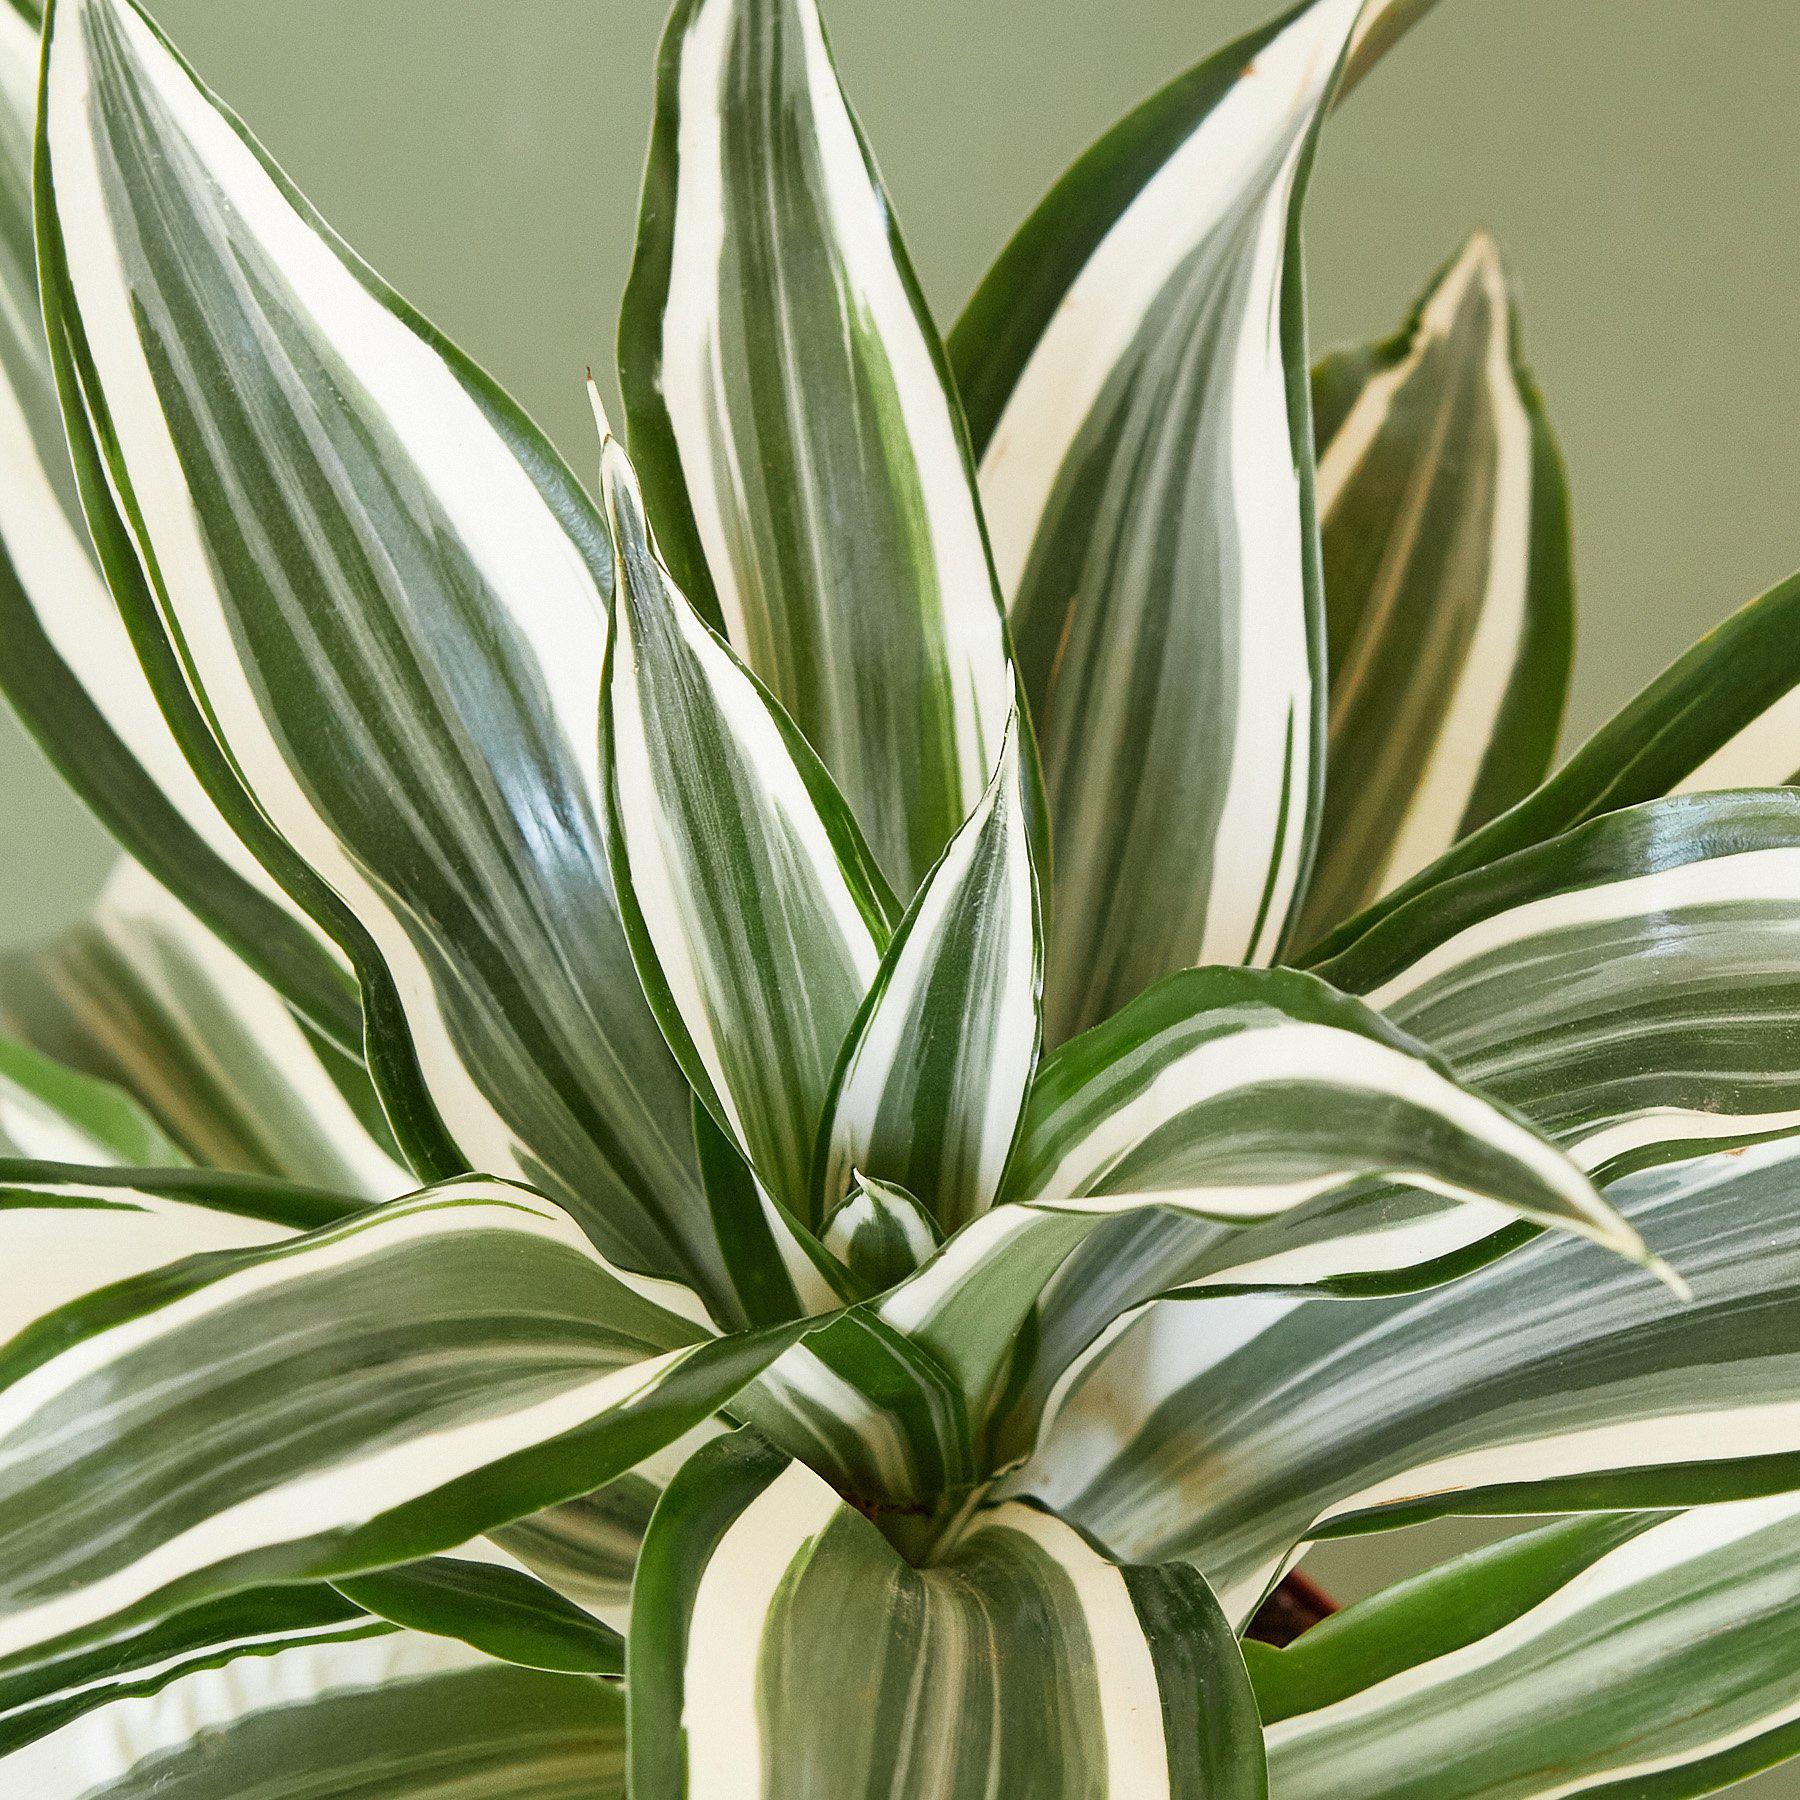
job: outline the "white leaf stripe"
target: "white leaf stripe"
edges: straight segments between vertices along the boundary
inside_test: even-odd
[[[1429,1606],[1426,1642],[1358,1681],[1353,1664],[1384,1623],[1382,1600],[1341,1617],[1331,1635],[1290,1658],[1265,1658],[1274,1708],[1267,1736],[1278,1790],[1299,1800],[1330,1794],[1334,1800],[1451,1800],[1478,1792],[1557,1797],[1709,1762],[1800,1717],[1792,1682],[1798,1500],[1781,1495],[1669,1516],[1595,1520],[1552,1527],[1421,1578],[1410,1598],[1415,1613]],[[1486,1631],[1454,1631],[1454,1610],[1492,1607],[1488,1592],[1510,1578],[1529,1581],[1539,1558],[1553,1562],[1554,1582]]]
[[[602,478],[618,555],[615,620],[605,682],[601,731],[612,776],[611,821],[617,880],[641,977],[691,1080],[779,1203],[805,1209],[811,1160],[833,1066],[886,947],[889,898],[830,779],[773,700],[690,606],[657,558],[632,470],[615,439],[603,445]]]
[[[607,1267],[572,1221],[545,1200],[502,1183],[468,1181],[425,1192],[263,1251],[194,1260],[165,1275],[105,1291],[14,1342],[0,1372],[0,1537],[8,1545],[0,1604],[0,1660],[28,1658],[257,1581],[335,1574],[434,1553],[503,1520],[601,1483],[705,1417],[783,1346],[758,1336],[682,1349],[692,1327],[638,1299]],[[182,1502],[143,1512],[136,1495],[143,1482]],[[230,1396],[258,1381],[259,1406],[248,1416]],[[451,1382],[434,1373],[448,1354],[460,1372]]]
[[[1024,1486],[1131,1558],[1197,1557],[1235,1619],[1246,1618],[1293,1547],[1326,1526],[1396,1524],[1445,1512],[1606,1510],[1710,1503],[1792,1486],[1800,1458],[1800,1418],[1785,1371],[1794,1352],[1791,1297],[1800,1265],[1791,1206],[1796,1150],[1792,1139],[1641,1171],[1613,1182],[1608,1197],[1684,1271],[1695,1297],[1684,1307],[1570,1239],[1547,1235],[1457,1281],[1396,1299],[1341,1303],[1266,1296],[1163,1303],[1142,1314],[1095,1360],[1051,1423]]]
[[[193,1159],[209,1166],[267,1173],[373,1199],[389,1199],[418,1185],[397,1159],[364,1068],[309,1035],[280,996],[142,869],[126,861],[116,870],[89,918],[50,945],[0,961],[0,1014],[20,1035],[97,1077],[115,1082],[140,1100]],[[153,1165],[185,1157],[129,1158]]]
[[[639,244],[621,325],[620,358],[634,445],[674,567],[697,600],[711,591],[734,646],[787,709],[837,779],[895,888],[909,894],[988,784],[1014,688],[964,433],[932,327],[859,132],[838,84],[814,0],[685,0],[667,28]]]
[[[1327,759],[1330,775],[1303,929],[1332,922],[1414,874],[1463,834],[1537,785],[1552,755],[1567,681],[1572,611],[1566,499],[1554,446],[1518,355],[1510,297],[1494,242],[1478,232],[1427,290],[1409,326],[1391,343],[1324,359],[1314,374],[1319,513],[1324,555],[1330,688]]]
[[[1148,1796],[1260,1792],[1261,1750],[1240,1661],[1205,1589],[1189,1572],[1117,1569],[1059,1520],[1016,1505],[980,1514],[933,1566],[912,1568],[817,1476],[751,1442],[722,1440],[686,1466],[652,1526],[633,1626],[633,1781],[640,1792],[684,1791],[694,1800],[767,1794],[810,1800],[851,1792],[899,1798],[927,1791],[957,1798],[1031,1793],[1045,1800],[1104,1792]],[[829,1640],[829,1656],[806,1653]]]
[[[992,783],[924,883],[892,942],[844,1050],[821,1133],[820,1205],[835,1207],[860,1169],[920,1197],[942,1230],[952,1230],[990,1206],[999,1188],[1038,1051],[1041,972],[1037,905],[1016,715]]]
[[[63,0],[51,10],[39,174],[47,305],[74,435],[107,457],[84,497],[138,644],[195,764],[257,850],[354,951],[372,1013],[372,1067],[411,1157],[440,1173],[473,1164],[554,1187],[621,1266],[709,1288],[717,1276],[674,1069],[640,994],[610,898],[594,737],[610,567],[602,526],[550,450],[497,391],[332,238],[126,0]]]
[[[996,264],[951,341],[981,443],[980,488],[1039,740],[1057,855],[1046,966],[1047,1036],[1059,1042],[1181,965],[1272,961],[1284,939],[1309,858],[1320,777],[1319,596],[1303,333],[1292,238],[1313,137],[1362,0],[1316,0],[1171,84],[1081,159]],[[1093,242],[1073,250],[1056,227],[1096,216],[1107,222]]]
[[[153,1693],[123,1699],[85,1716],[0,1763],[0,1771],[43,1800],[127,1800],[150,1786],[202,1800],[322,1800],[354,1793],[379,1793],[387,1800],[431,1800],[451,1787],[472,1800],[565,1800],[573,1793],[599,1798],[619,1794],[623,1758],[622,1703],[611,1684],[495,1663],[450,1640],[409,1632],[390,1632],[339,1643],[301,1644],[178,1676]]]
[[[32,159],[40,46],[36,8],[15,2],[0,9],[0,549],[0,617],[5,619],[7,655],[0,663],[0,684],[58,768],[119,837],[185,888],[192,900],[331,1034],[349,1045],[358,1042],[357,1002],[340,954],[288,900],[239,840],[191,772],[144,678],[112,600],[94,566],[70,465],[38,301],[32,222]]]

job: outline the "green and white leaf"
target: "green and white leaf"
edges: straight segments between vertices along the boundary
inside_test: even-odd
[[[332,235],[127,0],[58,0],[49,16],[38,184],[46,315],[91,526],[139,653],[187,755],[240,834],[351,952],[365,993],[373,1074],[411,1163],[440,1177],[474,1166],[541,1184],[569,1206],[615,1264],[705,1293],[723,1281],[693,1162],[683,1084],[642,999],[611,898],[594,736],[612,559],[603,524],[544,441],[494,385],[412,312]]]
[[[561,1209],[517,1186],[475,1178],[425,1191],[278,1244],[201,1256],[98,1292],[40,1320],[0,1354],[0,1669],[101,1640],[174,1609],[262,1583],[337,1576],[441,1552],[508,1520],[593,1490],[709,1416],[781,1349],[782,1339],[755,1335],[693,1344],[694,1327],[637,1296]]]
[[[277,993],[140,868],[126,861],[114,872],[91,916],[46,946],[0,959],[0,1018],[28,1042],[133,1095],[181,1149],[171,1155],[57,1158],[47,1149],[19,1145],[20,1153],[60,1160],[193,1161],[216,1168],[271,1174],[379,1201],[418,1185],[400,1162],[364,1067],[304,1027]]]
[[[1543,785],[1363,913],[1341,925],[1307,956],[1310,963],[1338,953],[1415,896],[1454,877],[1549,840],[1603,814],[1669,795],[1716,792],[1745,787],[1789,785],[1800,768],[1800,576],[1794,576],[1747,604],[1698,642],[1591,738]]]
[[[857,1172],[900,1187],[923,1201],[942,1232],[951,1232],[990,1207],[1000,1187],[1039,1047],[1041,959],[1037,893],[1033,869],[1016,717],[990,787],[921,887],[889,948],[848,1040],[833,1085],[820,1141],[820,1202],[829,1209],[850,1193]]]
[[[1414,874],[1469,832],[1537,786],[1554,752],[1570,675],[1573,593],[1566,485],[1552,435],[1520,353],[1516,317],[1496,246],[1478,232],[1428,287],[1407,325],[1388,342],[1323,358],[1312,377],[1329,682],[1326,785],[1318,851],[1298,929],[1304,942]]]
[[[1016,1505],[978,1515],[943,1561],[921,1570],[904,1562],[869,1521],[799,1463],[790,1463],[746,1433],[704,1449],[673,1483],[646,1542],[630,1639],[631,1782],[634,1799],[840,1800],[846,1795],[1042,1800],[1103,1795],[1257,1800],[1265,1791],[1259,1727],[1237,1647],[1203,1581],[1189,1569],[1121,1568],[1107,1562],[1076,1532],[1039,1509]]]
[[[182,1165],[188,1159],[129,1095],[108,1082],[64,1066],[25,1043],[0,1038],[0,1156],[58,1162],[166,1167]]]
[[[70,461],[40,310],[33,226],[32,160],[37,112],[41,17],[34,0],[0,3],[0,621],[7,652],[0,660],[0,688],[66,780],[128,848],[169,882],[325,1032],[347,1048],[361,1043],[357,996],[341,957],[257,863],[194,776],[162,714],[95,563]]]
[[[631,467],[616,440],[604,439],[601,476],[618,555],[615,614],[602,709],[603,756],[611,772],[610,813],[615,871],[629,939],[652,1006],[697,1092],[779,1203],[809,1218],[809,1168],[834,1065],[888,943],[890,897],[831,778],[770,695],[687,602],[660,561]]]
[[[854,1170],[851,1190],[826,1219],[820,1238],[824,1247],[840,1261],[866,1295],[878,1294],[906,1277],[933,1255],[943,1239],[934,1218],[914,1196],[894,1185]]]
[[[1792,1202],[1800,1176],[1800,1145],[1790,1138],[1642,1170],[1612,1182],[1607,1197],[1688,1279],[1694,1298],[1685,1306],[1623,1264],[1568,1236],[1548,1233],[1463,1278],[1413,1294],[1354,1303],[1268,1295],[1165,1301],[1139,1314],[1077,1374],[1018,1485],[1090,1530],[1117,1555],[1147,1560],[1192,1556],[1208,1574],[1233,1620],[1241,1624],[1306,1539],[1456,1512],[1531,1512],[1663,1508],[1744,1498],[1800,1486],[1800,1410],[1793,1401],[1793,1371],[1800,1363],[1800,1216]]]
[[[1248,1646],[1267,1735],[1273,1788],[1286,1800],[1492,1800],[1586,1793],[1664,1797],[1711,1792],[1800,1749],[1800,1497],[1781,1495],[1671,1515],[1617,1515],[1555,1524],[1442,1566],[1337,1615],[1284,1651]]]
[[[620,329],[620,366],[633,448],[671,568],[782,704],[834,775],[895,891],[909,896],[985,790],[997,760],[1015,686],[962,423],[937,338],[867,150],[838,82],[814,0],[682,0],[667,26],[637,250]]]
[[[1073,165],[995,263],[950,338],[950,351],[980,460],[980,490],[1042,759],[1057,864],[1047,907],[1046,1034],[1052,1044],[1105,1017],[1163,975],[1193,963],[1271,963],[1282,948],[1311,856],[1322,774],[1322,629],[1297,222],[1314,140],[1363,0],[1315,0],[1222,51],[1149,99]]]
[[[172,1800],[374,1800],[444,1800],[624,1800],[623,1700],[615,1685],[592,1678],[512,1667],[445,1639],[392,1630],[347,1641],[293,1646],[190,1672],[179,1670],[151,1692],[115,1700],[0,1761],[9,1790],[39,1800],[140,1800],[152,1794]]]

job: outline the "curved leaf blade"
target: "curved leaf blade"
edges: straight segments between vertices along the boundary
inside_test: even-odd
[[[147,1794],[180,1794],[184,1800],[278,1800],[279,1796],[379,1794],[386,1800],[431,1800],[451,1784],[470,1800],[623,1800],[623,1702],[614,1685],[589,1678],[511,1667],[441,1638],[392,1631],[347,1642],[297,1646],[176,1675],[150,1693],[114,1701],[0,1762],[0,1774],[41,1800],[136,1800]]]
[[[683,0],[669,23],[660,56],[657,109],[637,249],[620,328],[620,367],[633,447],[671,567],[811,742],[841,789],[895,890],[909,896],[984,791],[997,760],[1015,686],[963,428],[939,345],[863,139],[839,86],[815,0]]]
[[[629,1704],[633,1795],[838,1800],[843,1795],[988,1794],[1004,1800],[1097,1794],[1258,1798],[1266,1792],[1257,1719],[1237,1649],[1203,1582],[1190,1571],[1115,1567],[1053,1516],[1022,1506],[979,1515],[941,1564],[920,1571],[901,1561],[873,1526],[806,1469],[742,1433],[708,1446],[677,1478],[652,1524],[634,1597]]]
[[[773,699],[695,612],[660,562],[630,464],[615,439],[604,439],[601,475],[618,558],[614,620],[600,717],[605,761],[610,771],[609,820],[618,891],[643,988],[696,1091],[779,1203],[816,1220],[808,1205],[810,1162],[834,1064],[887,945],[891,899],[831,778]]]
[[[492,1526],[601,1485],[708,1416],[783,1347],[767,1335],[693,1344],[694,1327],[637,1296],[562,1211],[521,1187],[475,1179],[427,1190],[272,1246],[198,1257],[100,1291],[42,1319],[0,1353],[0,1668],[98,1641],[175,1609],[268,1581],[328,1578],[445,1551]]]
[[[895,934],[845,1046],[821,1129],[817,1186],[821,1209],[833,1209],[850,1193],[858,1171],[921,1199],[942,1232],[953,1231],[991,1206],[1000,1186],[1037,1055],[1040,1034],[1041,948],[1037,894],[1031,856],[1016,714],[992,782],[925,881]]]
[[[1566,484],[1548,421],[1521,358],[1516,312],[1494,243],[1478,232],[1433,280],[1401,333],[1384,343],[1324,358],[1312,375],[1329,681],[1326,784],[1318,850],[1298,928],[1303,942],[1398,884],[1539,783],[1555,750],[1572,655],[1573,584]]]
[[[997,260],[949,340],[980,460],[980,491],[1042,757],[1056,862],[1047,914],[1046,1035],[1053,1044],[1106,1016],[1158,978],[1191,963],[1268,963],[1279,953],[1310,857],[1320,785],[1320,599],[1296,218],[1316,132],[1363,9],[1362,0],[1317,0],[1221,52],[1147,101],[1074,165]]]
[[[190,1159],[210,1167],[271,1175],[381,1201],[418,1185],[400,1162],[365,1067],[305,1027],[277,993],[143,870],[127,862],[114,873],[89,917],[46,946],[0,958],[0,1016],[26,1040],[134,1096],[182,1148],[172,1156],[139,1155],[122,1159],[149,1164]]]
[[[371,1069],[412,1163],[439,1176],[478,1166],[541,1183],[565,1200],[619,1266],[706,1292],[719,1277],[678,1077],[638,987],[610,893],[594,732],[612,563],[604,527],[566,469],[500,391],[414,314],[331,234],[128,0],[58,0],[49,13],[38,167],[40,263],[51,342],[92,529],[136,646],[186,754],[245,840],[353,955],[368,1008]]]
[[[1798,1713],[1792,1673],[1800,1624],[1800,1498],[1782,1495],[1672,1515],[1625,1515],[1559,1523],[1445,1565],[1336,1616],[1286,1651],[1251,1652],[1277,1791],[1296,1800],[1456,1800],[1573,1793],[1704,1793],[1726,1758],[1735,1776],[1783,1757]]]

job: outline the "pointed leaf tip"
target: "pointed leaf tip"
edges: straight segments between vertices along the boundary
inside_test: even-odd
[[[586,371],[586,386],[600,441],[603,447],[615,438],[591,365]]]

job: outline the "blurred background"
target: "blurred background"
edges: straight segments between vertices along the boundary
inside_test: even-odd
[[[1497,233],[1522,299],[1526,345],[1568,460],[1574,501],[1580,622],[1570,741],[1592,728],[1702,631],[1800,564],[1800,254],[1799,33],[1791,0],[1446,0],[1327,127],[1308,212],[1314,347],[1390,333],[1426,277],[1477,223]],[[347,237],[409,297],[499,376],[584,471],[593,457],[582,370],[608,368],[646,140],[661,0],[151,0],[165,27]],[[1126,0],[1101,8],[1040,0],[827,0],[841,71],[874,146],[930,300],[947,326],[1005,236],[1072,156],[1139,97],[1263,15],[1266,0]],[[0,832],[20,852],[0,861],[0,944],[40,937],[79,913],[108,863],[108,846],[8,718],[0,720]],[[1319,1573],[1347,1593],[1449,1541],[1444,1527],[1321,1551]],[[1757,1794],[1800,1791],[1772,1776]]]

